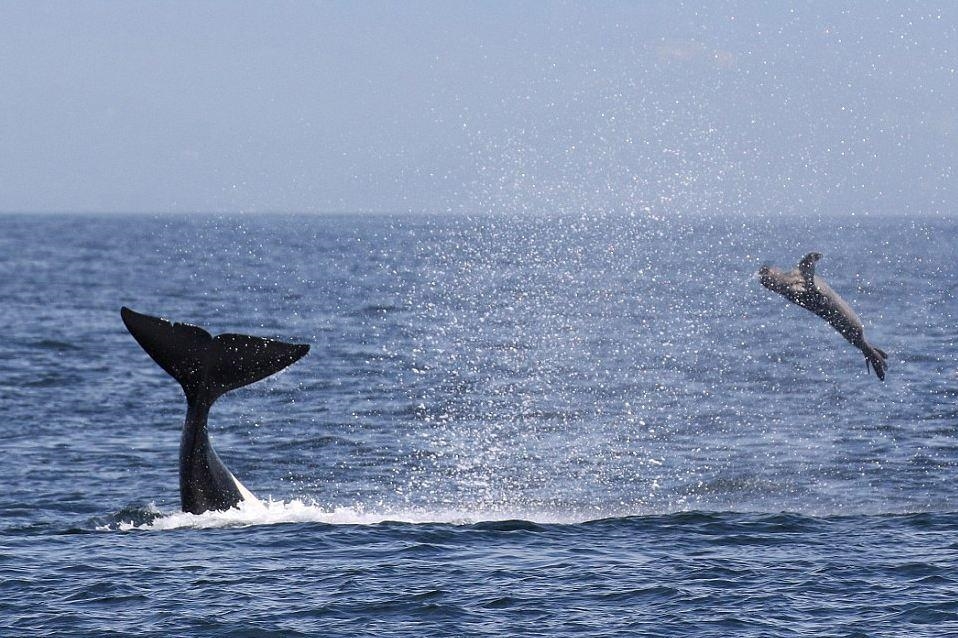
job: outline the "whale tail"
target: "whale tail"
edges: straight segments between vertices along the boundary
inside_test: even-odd
[[[253,383],[280,371],[306,355],[310,347],[305,344],[294,344],[253,336],[226,333],[213,337],[203,329],[189,324],[177,323],[139,313],[123,307],[120,312],[124,324],[135,339],[157,364],[180,383],[190,405],[201,403],[209,406],[220,396],[231,390]]]
[[[888,355],[882,350],[869,344],[865,343],[863,349],[866,360],[866,369],[873,368],[879,379],[883,381],[887,367],[886,359]]]

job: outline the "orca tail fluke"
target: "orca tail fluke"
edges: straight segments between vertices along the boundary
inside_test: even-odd
[[[885,377],[885,372],[887,369],[887,362],[886,364],[887,354],[882,350],[865,343],[863,349],[866,359],[866,368],[872,367],[879,379],[883,381]]]
[[[305,344],[294,344],[253,336],[234,334],[223,334],[213,337],[203,329],[189,324],[172,322],[133,311],[123,306],[121,314],[124,324],[135,339],[157,364],[180,383],[190,404],[203,399],[209,404],[226,392],[255,382],[282,370],[308,353],[309,346]]]

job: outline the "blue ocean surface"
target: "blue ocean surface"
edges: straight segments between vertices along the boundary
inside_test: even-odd
[[[0,636],[940,636],[958,633],[958,220],[927,217],[653,217],[645,213],[572,216],[185,216],[0,215],[0,433]],[[282,373],[222,397],[210,413],[211,436],[222,460],[263,503],[198,516],[179,512],[178,445],[186,405],[180,387],[141,350],[119,320],[120,306],[209,328],[310,343],[311,354]],[[861,315],[869,341],[890,354],[885,382],[866,370],[864,357],[820,319],[761,287],[755,273],[764,262],[788,268],[813,249],[825,254],[817,270]]]

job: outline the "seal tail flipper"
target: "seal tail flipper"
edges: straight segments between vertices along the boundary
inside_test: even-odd
[[[218,397],[227,392],[265,378],[289,366],[307,353],[310,346],[303,344],[293,344],[252,336],[233,334],[222,334],[214,338],[206,331],[196,326],[173,322],[135,312],[123,306],[121,316],[128,330],[155,362],[180,383],[190,404],[202,397],[209,405]]]
[[[866,370],[870,365],[874,370],[879,379],[883,381],[887,367],[886,359],[888,355],[882,350],[866,343],[863,349],[866,359]]]

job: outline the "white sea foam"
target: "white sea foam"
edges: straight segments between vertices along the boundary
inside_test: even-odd
[[[238,507],[225,511],[209,511],[198,515],[179,511],[164,513],[151,506],[157,516],[149,522],[121,521],[117,524],[98,527],[99,531],[115,530],[122,531],[142,530],[149,531],[159,531],[183,529],[202,529],[300,523],[317,523],[333,525],[373,525],[389,522],[416,524],[437,523],[460,525],[511,520],[522,520],[545,524],[556,524],[581,522],[591,517],[564,516],[548,513],[494,509],[490,510],[463,511],[454,509],[397,509],[385,508],[370,510],[361,505],[347,507],[341,506],[329,508],[295,499],[290,501],[242,501]]]

